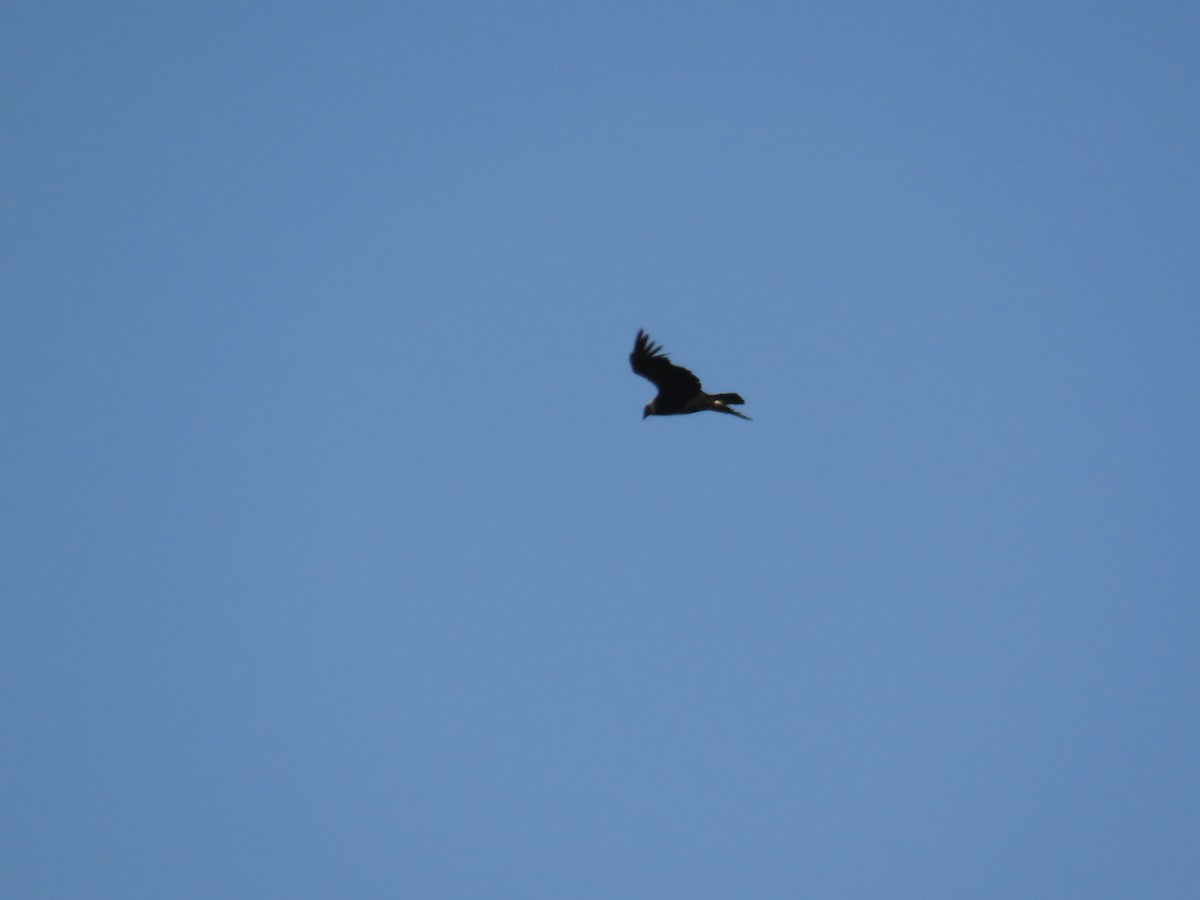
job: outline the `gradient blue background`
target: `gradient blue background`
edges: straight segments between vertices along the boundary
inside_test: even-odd
[[[0,883],[9,898],[1181,898],[1200,897],[1200,607],[1200,7],[1193,3],[156,3],[9,3],[0,30],[2,97],[0,680],[3,702]],[[628,371],[627,353],[642,326],[713,389],[743,392],[753,423],[712,415],[641,421],[654,388]]]

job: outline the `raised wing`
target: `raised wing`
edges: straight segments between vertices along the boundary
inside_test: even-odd
[[[649,380],[657,386],[661,394],[671,396],[690,397],[701,390],[701,382],[691,371],[672,363],[662,351],[661,345],[654,343],[643,330],[639,330],[630,360],[633,371]]]

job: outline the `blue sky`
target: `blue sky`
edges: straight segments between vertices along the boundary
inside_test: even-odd
[[[1195,898],[1200,890],[1200,553],[1200,173],[1200,11],[1190,3],[214,4],[11,4],[0,30],[2,110],[0,640],[4,721],[0,879],[11,897],[212,898]],[[753,423],[709,414],[641,421],[654,388],[628,371],[627,354],[641,326],[714,389],[742,392]]]

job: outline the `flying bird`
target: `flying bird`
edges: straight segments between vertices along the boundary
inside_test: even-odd
[[[700,380],[689,370],[672,363],[662,351],[661,345],[654,343],[643,330],[639,330],[630,360],[633,372],[650,380],[658,389],[658,395],[644,407],[643,419],[651,415],[677,415],[709,410],[730,414],[746,420],[751,418],[732,408],[730,404],[744,404],[743,398],[737,393],[708,394],[703,391]]]

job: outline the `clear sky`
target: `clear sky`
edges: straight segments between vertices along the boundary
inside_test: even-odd
[[[815,3],[15,3],[2,14],[0,187],[0,700],[0,884],[9,898],[713,898],[1194,899],[1200,892],[1200,7],[1195,2]],[[653,386],[630,373],[627,356],[640,326],[714,390],[742,392],[752,423],[714,414],[641,420]]]

